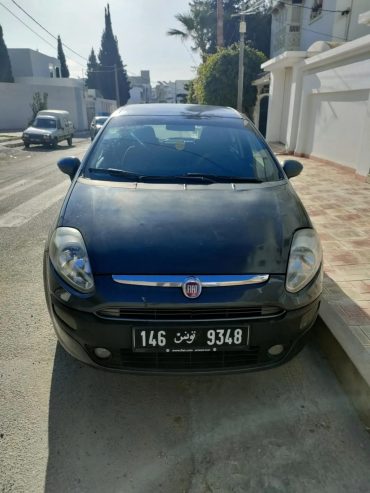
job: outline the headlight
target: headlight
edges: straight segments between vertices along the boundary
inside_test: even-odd
[[[49,134],[45,134],[44,136],[43,134],[43,138],[47,140],[48,139],[50,139],[50,135]]]
[[[53,265],[56,270],[67,283],[80,292],[87,293],[91,292],[94,288],[94,281],[87,252],[81,233],[76,229],[68,227],[59,227],[54,232],[50,244],[50,258]]]
[[[322,262],[322,250],[319,238],[315,230],[311,229],[303,229],[296,232],[294,235],[291,247],[288,265],[286,284],[287,291],[294,293],[298,292],[308,284],[313,278],[319,269]]]
[[[22,137],[28,138],[29,136],[29,134],[25,133],[23,133]]]

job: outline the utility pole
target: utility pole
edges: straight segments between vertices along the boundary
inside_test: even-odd
[[[240,16],[240,23],[239,30],[240,34],[239,55],[238,85],[237,106],[237,111],[242,111],[243,103],[243,96],[244,74],[244,52],[245,42],[246,24],[245,17],[248,15],[252,15],[256,13],[260,7],[264,4],[264,0],[257,0],[254,4],[246,10],[236,14],[233,14],[232,17]]]
[[[241,15],[239,30],[240,34],[239,55],[238,85],[237,106],[238,111],[242,112],[243,102],[243,97],[244,75],[244,54],[245,38],[246,28],[245,15]]]
[[[217,16],[217,47],[223,47],[224,43],[223,25],[224,19],[224,13],[223,0],[217,0],[217,12],[216,10]]]
[[[118,109],[120,106],[120,97],[119,93],[118,76],[118,71],[117,64],[114,65],[115,84],[116,101],[117,107]]]

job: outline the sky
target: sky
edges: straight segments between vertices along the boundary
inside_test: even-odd
[[[166,35],[167,29],[180,27],[174,16],[188,11],[189,0],[109,0],[113,31],[118,39],[120,55],[129,75],[140,75],[140,70],[150,70],[151,82],[194,78],[195,68],[200,62],[199,55],[191,51],[191,42],[184,43],[179,39]],[[54,36],[60,34],[62,41],[80,55],[87,59],[93,46],[98,54],[104,25],[104,8],[108,1],[102,0],[0,0],[0,24],[3,29],[4,39],[8,48],[30,48],[51,56],[57,56],[56,40],[28,17],[14,2],[20,6]],[[71,77],[83,77],[86,69],[86,61],[64,47],[64,51]],[[13,16],[4,6],[8,9],[45,40],[41,39]]]

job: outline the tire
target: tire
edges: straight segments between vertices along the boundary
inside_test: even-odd
[[[55,138],[51,144],[51,147],[54,149],[56,149],[58,144],[58,140]]]
[[[72,144],[72,136],[68,138],[67,139],[68,146],[70,146],[71,148]]]
[[[30,146],[30,144],[28,143],[24,143],[24,147],[28,149]]]

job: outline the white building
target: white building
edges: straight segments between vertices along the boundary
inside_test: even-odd
[[[369,1],[356,0],[352,3],[357,9],[343,15],[347,21],[341,24],[342,20],[337,18],[338,12],[327,12],[323,9],[338,10],[352,2],[347,0],[327,0],[322,2],[311,0],[303,3],[309,7],[318,6],[313,22],[319,26],[319,22],[324,22],[324,16],[331,14],[330,31],[326,31],[327,39],[333,40],[335,36],[343,35],[354,39],[346,42],[316,41],[307,49],[285,50],[261,66],[270,76],[269,99],[266,137],[268,141],[284,143],[287,152],[300,156],[310,156],[350,167],[360,176],[365,177],[369,173],[370,163],[370,12],[361,11],[356,20],[360,22],[359,26],[354,26],[354,12],[358,13],[361,4],[369,8]],[[304,36],[302,30],[300,42],[302,46],[312,41],[312,37]],[[313,9],[305,9],[303,17],[310,13]],[[364,31],[368,35],[361,36]],[[258,115],[258,107],[254,114]]]
[[[187,85],[191,81],[187,80],[177,80],[168,82],[162,81],[158,81],[158,82],[154,89],[154,96],[155,102],[162,103],[181,103],[185,102],[188,92]]]
[[[354,40],[369,33],[367,27],[358,23],[358,16],[370,8],[370,0],[273,0],[272,7],[271,36],[270,56],[274,57],[286,51],[305,51],[317,40],[342,42]]]
[[[49,108],[69,111],[76,130],[86,130],[91,120],[95,115],[112,113],[116,108],[116,102],[104,99],[94,91],[87,90],[84,79],[66,78],[60,78],[60,61],[56,58],[50,57],[32,49],[8,49],[15,83],[0,83],[0,130],[21,130],[27,126],[32,116],[31,106],[35,93],[47,94],[47,104]]]
[[[20,48],[9,48],[8,51],[12,69],[13,77],[16,79],[22,77],[53,78],[57,78],[61,77],[61,70],[60,61],[56,58],[50,57],[32,49]]]
[[[128,76],[131,85],[130,94],[130,98],[126,104],[141,104],[150,103],[152,100],[152,91],[150,79],[150,70],[142,70],[140,76]]]

